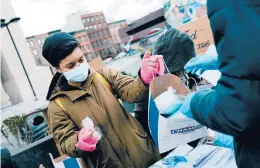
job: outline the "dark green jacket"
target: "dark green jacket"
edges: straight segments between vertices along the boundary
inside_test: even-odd
[[[208,14],[219,58],[220,68],[222,75],[215,89],[211,91],[202,91],[197,93],[193,98],[191,104],[191,108],[194,118],[202,124],[210,128],[233,136],[235,140],[234,145],[237,164],[239,168],[260,168],[260,138],[259,134],[260,124],[260,0],[207,0]]]

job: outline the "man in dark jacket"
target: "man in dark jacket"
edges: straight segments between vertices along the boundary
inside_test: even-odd
[[[188,117],[192,117],[202,124],[217,131],[234,136],[234,145],[237,165],[241,168],[260,168],[260,136],[257,135],[260,127],[260,42],[260,0],[208,0],[208,14],[217,50],[219,56],[215,60],[208,61],[206,57],[201,57],[191,60],[185,68],[203,68],[216,62],[222,75],[215,89],[189,94],[180,110]]]

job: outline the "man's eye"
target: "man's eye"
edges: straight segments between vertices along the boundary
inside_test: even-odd
[[[82,59],[78,61],[81,63],[84,62],[84,59]]]
[[[69,65],[68,68],[71,69],[75,66],[73,65]]]

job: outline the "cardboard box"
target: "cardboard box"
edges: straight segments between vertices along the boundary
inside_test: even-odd
[[[96,69],[101,68],[105,66],[100,56],[97,57],[92,60],[88,62],[90,66],[94,69]]]
[[[194,42],[194,46],[197,54],[201,54],[205,53],[208,48],[211,45],[209,44],[214,44],[214,41],[211,29],[210,24],[208,17],[205,16],[198,19],[190,22],[179,27],[178,29],[189,34],[192,39]]]

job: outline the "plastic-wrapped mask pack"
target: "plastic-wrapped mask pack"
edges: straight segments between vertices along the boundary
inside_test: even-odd
[[[156,105],[158,109],[160,114],[163,115],[169,115],[173,114],[178,111],[182,104],[185,99],[185,96],[179,95],[181,94],[176,94],[176,90],[174,89],[170,86],[171,87],[168,87],[167,91],[166,91],[162,93],[157,97],[154,100]]]
[[[100,128],[96,126],[94,126],[94,124],[93,120],[88,117],[86,117],[83,121],[82,119],[82,124],[81,122],[82,127],[87,128],[93,128],[93,126],[95,130],[93,134],[91,135],[94,137],[96,137],[100,140],[102,136],[102,132]]]

